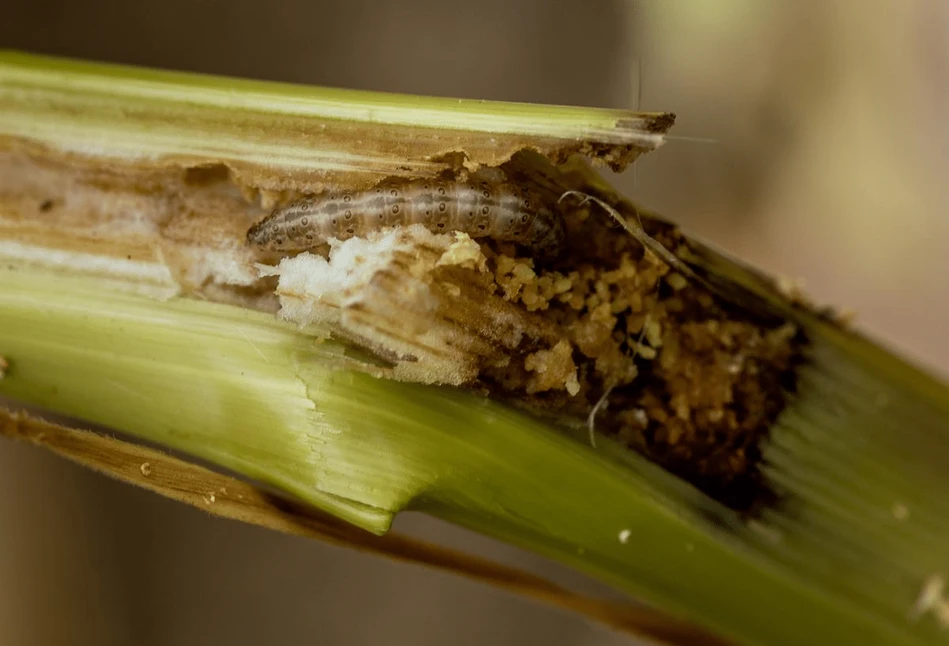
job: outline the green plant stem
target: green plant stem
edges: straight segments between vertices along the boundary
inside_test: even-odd
[[[122,430],[230,468],[273,485],[373,532],[385,532],[394,513],[412,507],[555,558],[681,615],[753,643],[796,643],[803,633],[855,643],[911,643],[871,618],[825,597],[806,582],[734,548],[724,533],[716,533],[701,517],[686,510],[703,506],[699,496],[641,460],[633,460],[633,470],[506,406],[456,390],[397,383],[338,368],[342,353],[264,315],[215,304],[178,300],[162,303],[130,294],[96,292],[95,282],[16,270],[0,273],[0,352],[11,365],[0,385],[1,394]]]

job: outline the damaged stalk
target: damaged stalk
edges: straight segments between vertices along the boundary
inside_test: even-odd
[[[812,372],[838,331],[835,323],[782,296],[771,284],[621,199],[590,169],[590,162],[619,170],[661,143],[672,115],[443,100],[314,89],[83,64],[7,53],[0,56],[0,351],[6,367],[0,394],[110,427],[204,459],[260,481],[372,532],[384,533],[399,510],[424,511],[566,562],[641,598],[746,643],[857,642],[916,644],[935,640],[930,622],[906,622],[899,597],[856,599],[818,569],[807,569],[771,543],[776,533],[761,521],[786,512],[788,475],[767,460],[768,442],[782,447],[782,420],[794,418],[798,397],[813,397]],[[595,448],[586,441],[587,422],[596,429]],[[785,530],[796,517],[780,516]]]

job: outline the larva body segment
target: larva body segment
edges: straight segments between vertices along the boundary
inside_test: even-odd
[[[420,180],[409,182],[388,181],[364,192],[326,193],[303,199],[278,209],[249,229],[247,236],[248,244],[265,250],[291,252],[309,249],[332,238],[345,239],[388,227],[420,224],[436,233],[462,231],[474,238],[490,237],[496,240],[514,242],[529,247],[538,257],[552,257],[560,250],[564,237],[564,225],[560,214],[548,206],[538,194],[510,183],[474,182],[454,182]]]

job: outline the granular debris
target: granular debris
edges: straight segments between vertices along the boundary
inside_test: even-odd
[[[702,285],[675,272],[635,240],[593,216],[587,207],[570,214],[568,240],[583,253],[572,253],[547,267],[538,267],[528,258],[508,255],[510,249],[486,250],[488,266],[503,297],[555,321],[565,337],[553,350],[524,354],[522,368],[516,359],[506,366],[486,369],[481,375],[490,388],[508,396],[518,393],[534,406],[584,419],[608,390],[607,405],[596,414],[596,431],[619,440],[733,508],[748,510],[762,495],[758,466],[761,456],[760,445],[794,387],[794,370],[800,358],[802,337],[792,324],[747,311],[725,302]],[[671,251],[683,241],[672,227],[655,227],[649,234]]]
[[[686,241],[675,227],[648,218],[630,235],[595,201],[562,201],[565,230],[564,248],[557,258],[537,258],[514,241],[432,233],[418,225],[332,243],[329,258],[301,255],[269,271],[278,277],[283,317],[304,324],[322,320],[342,328],[349,338],[393,359],[395,378],[470,386],[563,419],[586,420],[599,402],[594,431],[617,440],[735,509],[749,510],[764,494],[758,471],[761,444],[794,388],[794,373],[804,341],[801,332],[781,318],[744,309],[714,294],[674,253]]]

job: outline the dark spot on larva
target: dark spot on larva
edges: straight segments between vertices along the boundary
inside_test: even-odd
[[[508,218],[508,226],[511,227],[513,226],[515,222],[515,218],[513,216]]]
[[[303,203],[300,208],[301,208],[302,211],[307,211],[309,208],[309,204],[307,203]]]
[[[351,227],[346,229],[346,233],[350,235],[354,235],[355,233],[355,229]]]
[[[399,213],[399,209],[398,205],[394,205],[391,210],[393,214],[397,214]]]
[[[521,223],[527,223],[529,217],[527,214],[523,214],[521,217]]]
[[[481,224],[477,226],[480,231],[484,231],[486,229],[486,225],[484,224]]]
[[[305,237],[306,237],[307,240],[313,240],[313,234],[311,233],[307,233]]]
[[[447,208],[447,204],[443,202],[442,202],[440,203],[439,204],[439,212],[445,212]]]
[[[380,221],[383,221],[384,219],[384,214],[381,212],[379,212],[378,217]]]
[[[334,217],[331,221],[331,222],[334,226],[337,225],[338,220],[335,218]]]
[[[345,219],[348,220],[352,219],[352,211],[350,210],[346,210],[344,214]]]
[[[276,245],[281,246],[282,246],[284,242],[283,238],[275,238],[274,242],[275,242]]]
[[[439,222],[437,225],[438,228],[442,229],[446,226],[444,222]]]
[[[349,203],[351,200],[351,196],[349,195],[345,195],[343,196],[343,200],[345,203]]]
[[[490,210],[491,209],[487,206],[484,206],[482,209],[482,214],[484,215],[488,215]]]
[[[305,217],[300,220],[300,222],[301,226],[306,227],[308,224],[308,218]]]
[[[424,184],[423,186],[423,190],[425,191],[429,191],[430,189],[430,185],[428,184]]]
[[[438,192],[439,195],[444,196],[446,195],[446,189],[443,187],[439,187],[437,192]]]
[[[280,228],[279,225],[275,224],[271,227],[271,230],[273,234],[277,234],[280,232]]]
[[[431,210],[426,210],[426,215],[430,216],[431,214]]]
[[[474,213],[473,211],[469,211],[468,217],[470,218],[468,219],[473,219],[474,215]]]
[[[42,202],[39,206],[40,212],[49,212],[53,208],[54,204],[53,200],[47,199]]]
[[[523,204],[525,209],[530,209],[531,207],[531,203],[530,201],[525,199]]]
[[[490,197],[490,193],[489,190],[485,189],[486,190],[483,190],[482,194],[484,198],[488,198]]]
[[[390,191],[390,195],[393,197],[398,197],[399,193],[400,192],[396,189],[391,189]]]

